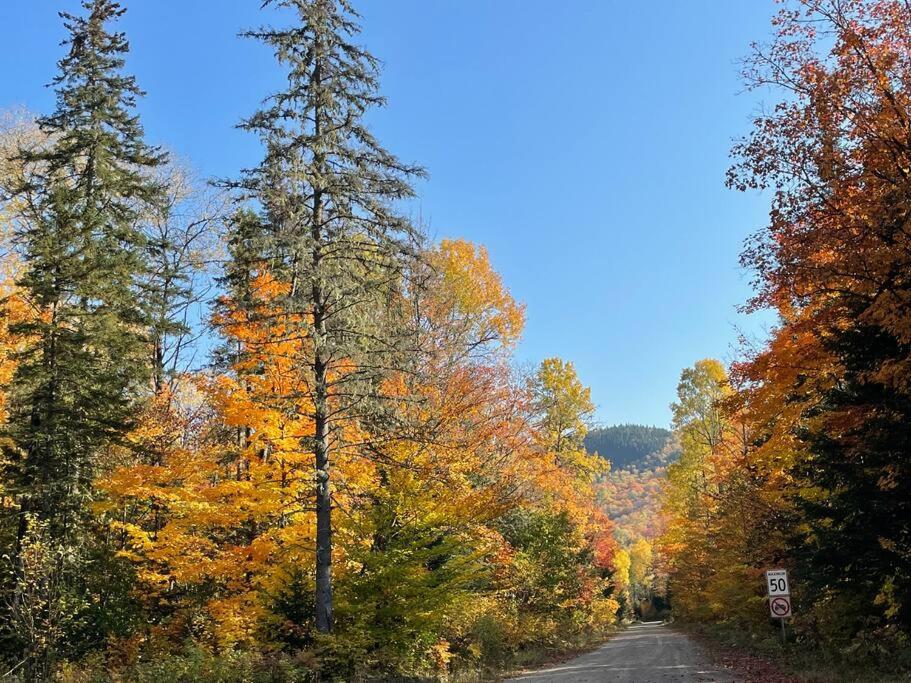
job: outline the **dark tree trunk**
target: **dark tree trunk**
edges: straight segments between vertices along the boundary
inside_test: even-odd
[[[333,624],[333,607],[331,567],[332,560],[331,492],[330,487],[328,430],[325,400],[319,395],[325,392],[326,381],[325,368],[318,357],[316,365],[317,399],[315,426],[316,502],[316,522],[317,532],[315,607],[315,617],[317,630],[323,633],[331,632]]]
[[[328,369],[325,346],[326,334],[326,318],[325,295],[320,281],[322,253],[320,247],[322,235],[323,205],[322,189],[314,187],[312,222],[311,230],[314,246],[312,257],[313,277],[312,290],[314,337],[314,450],[316,474],[316,531],[315,622],[317,630],[322,633],[330,633],[333,626],[331,493],[329,468],[330,446],[329,442]],[[318,140],[322,132],[321,107],[317,105],[314,112],[314,137]],[[321,57],[318,43],[314,69],[313,81],[319,87],[321,80]],[[314,157],[315,166],[322,171],[325,165],[323,154],[320,150]]]

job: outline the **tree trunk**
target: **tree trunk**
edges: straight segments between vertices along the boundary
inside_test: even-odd
[[[317,630],[322,633],[330,633],[333,625],[332,577],[331,573],[332,555],[331,495],[329,466],[330,446],[329,442],[328,393],[328,367],[323,346],[326,333],[322,290],[317,282],[313,284],[314,309],[314,446],[316,481],[316,542],[315,619]],[[314,252],[314,262],[319,263],[319,249]]]
[[[332,554],[331,495],[330,489],[328,427],[326,413],[325,389],[326,385],[325,368],[321,358],[317,355],[316,370],[317,395],[315,415],[316,505],[316,539],[317,543],[316,562],[315,616],[317,630],[323,633],[331,632],[333,624],[333,615],[332,578],[331,574]]]
[[[323,200],[322,187],[314,187],[311,235],[313,239],[312,264],[312,290],[314,341],[314,448],[316,475],[316,540],[315,621],[317,630],[322,633],[330,633],[333,627],[331,494],[329,466],[330,448],[329,440],[328,371],[325,343],[327,334],[326,323],[326,302],[321,280]],[[325,164],[320,142],[322,127],[320,104],[316,103],[314,114],[314,136],[318,144],[314,159],[322,179]],[[318,41],[314,66],[313,82],[319,87],[321,83],[321,49]]]

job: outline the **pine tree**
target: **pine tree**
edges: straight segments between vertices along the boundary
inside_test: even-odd
[[[333,452],[343,446],[343,430],[383,410],[380,383],[385,372],[397,363],[397,325],[388,319],[391,301],[400,288],[413,245],[420,239],[415,228],[393,207],[395,202],[412,196],[411,178],[422,175],[422,169],[402,163],[381,146],[363,123],[365,112],[384,103],[377,91],[378,61],[352,41],[359,31],[357,14],[346,0],[267,0],[264,5],[292,10],[297,20],[288,28],[262,28],[245,34],[272,47],[280,64],[287,70],[288,89],[273,95],[242,127],[259,135],[266,149],[265,159],[238,184],[259,202],[272,242],[272,272],[290,282],[285,308],[304,319],[309,352],[299,360],[310,376],[313,433],[304,437],[305,446],[314,455],[317,535],[315,615],[317,628],[324,633],[332,630],[332,506],[329,471]]]
[[[147,376],[147,318],[138,297],[137,280],[144,269],[143,238],[138,226],[144,207],[157,200],[162,190],[148,172],[165,160],[163,154],[143,142],[143,130],[133,108],[141,93],[133,77],[122,74],[128,44],[123,34],[107,28],[125,12],[113,0],[89,0],[83,3],[87,16],[60,14],[69,33],[67,55],[58,62],[59,74],[53,81],[57,98],[55,113],[38,120],[49,141],[47,146],[21,154],[29,172],[14,194],[25,208],[16,221],[25,269],[18,285],[41,315],[16,330],[29,341],[13,380],[9,426],[13,487],[20,507],[19,539],[24,538],[29,514],[48,523],[48,533],[63,544],[71,539],[87,499],[96,453],[126,429],[136,391]]]
[[[911,346],[878,328],[861,324],[852,329],[829,334],[829,345],[844,367],[844,375],[809,414],[807,424],[799,433],[810,454],[793,471],[805,494],[797,498],[805,521],[791,537],[798,571],[795,577],[841,616],[849,616],[845,636],[868,629],[887,634],[897,625],[905,632],[911,628],[911,559],[908,552],[911,512],[911,394],[902,386],[876,371],[909,358]]]

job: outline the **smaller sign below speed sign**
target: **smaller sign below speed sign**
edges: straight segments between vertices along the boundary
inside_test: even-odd
[[[771,597],[769,603],[771,615],[775,618],[785,619],[792,616],[790,597],[788,596],[777,596],[775,597]]]
[[[768,593],[769,597],[782,596],[789,596],[789,589],[787,571],[783,570],[770,570],[766,571],[766,575],[768,587]]]

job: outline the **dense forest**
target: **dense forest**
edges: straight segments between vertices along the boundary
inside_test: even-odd
[[[614,470],[630,467],[642,467],[646,457],[662,450],[671,437],[671,432],[663,428],[631,424],[624,424],[609,427],[591,428],[585,438],[584,444],[589,453],[597,453],[609,461]]]
[[[11,112],[0,131],[3,245],[2,317],[0,321],[0,446],[2,454],[0,673],[24,680],[358,680],[396,675],[429,678],[489,670],[593,638],[615,623],[618,606],[611,577],[616,546],[609,521],[594,502],[593,483],[606,464],[582,446],[594,407],[572,364],[554,357],[523,373],[511,359],[525,317],[480,246],[461,240],[430,241],[402,209],[423,169],[395,158],[365,126],[365,113],[382,104],[377,60],[357,43],[358,16],[345,0],[282,0],[263,4],[265,26],[245,35],[272,48],[284,87],[238,125],[263,143],[260,164],[215,183],[202,182],[147,140],[136,107],[144,92],[128,71],[129,41],[116,25],[126,9],[112,0],[87,0],[80,14],[61,14],[68,34],[53,85],[57,106],[41,117]]]
[[[630,424],[592,429],[586,437],[586,446],[610,462],[609,470],[599,475],[595,485],[596,501],[611,522],[618,549],[615,561],[614,581],[620,616],[627,619],[638,617],[652,619],[666,616],[667,600],[666,579],[661,570],[660,558],[656,556],[655,543],[663,530],[662,504],[664,499],[668,467],[679,456],[677,443],[672,432],[661,428]]]
[[[597,451],[610,462],[610,470],[599,477],[596,483],[596,495],[599,504],[613,523],[615,536],[621,544],[629,546],[636,540],[642,538],[652,541],[660,534],[661,517],[660,510],[663,498],[668,465],[676,460],[679,454],[677,444],[670,431],[656,428],[637,425],[623,425],[593,431],[599,432],[606,451]],[[618,466],[613,458],[613,453],[618,451],[625,455]],[[617,451],[610,445],[612,441],[617,444]]]
[[[596,404],[572,362],[553,356],[527,369],[516,355],[526,315],[480,245],[461,239],[432,240],[408,211],[424,169],[388,151],[365,122],[383,100],[379,61],[360,43],[360,17],[348,0],[265,0],[262,26],[242,34],[270,48],[281,86],[237,125],[260,144],[257,164],[220,180],[204,179],[147,139],[138,111],[143,91],[129,70],[130,42],[117,26],[127,8],[114,0],[84,0],[80,12],[60,14],[67,34],[51,87],[57,99],[48,112],[10,111],[0,124],[0,678],[24,681],[278,681],[477,680],[599,641],[625,622],[644,616],[739,633],[743,642],[795,660],[809,653],[825,681],[856,673],[900,680],[911,670],[911,5],[901,0],[797,0],[781,4],[770,43],[757,43],[743,65],[746,84],[776,98],[733,149],[728,184],[735,191],[770,190],[770,221],[745,244],[740,264],[754,275],[755,294],[746,309],[773,311],[777,321],[764,340],[744,340],[735,363],[700,359],[680,375],[670,430],[629,424],[592,430]],[[790,570],[793,613],[780,646],[762,575],[770,568]]]
[[[778,102],[756,116],[752,133],[735,145],[727,183],[736,190],[774,189],[770,222],[747,243],[741,262],[755,274],[756,294],[747,307],[775,310],[779,319],[766,341],[745,344],[741,358],[727,369],[717,360],[702,360],[683,372],[672,414],[681,456],[669,469],[662,534],[657,544],[668,574],[667,590],[679,619],[725,625],[757,643],[773,634],[762,573],[768,568],[790,569],[793,611],[788,638],[819,667],[829,662],[829,680],[907,680],[911,658],[911,288],[911,6],[907,2],[808,0],[780,8],[772,42],[757,45],[745,64],[746,85],[774,94]]]

